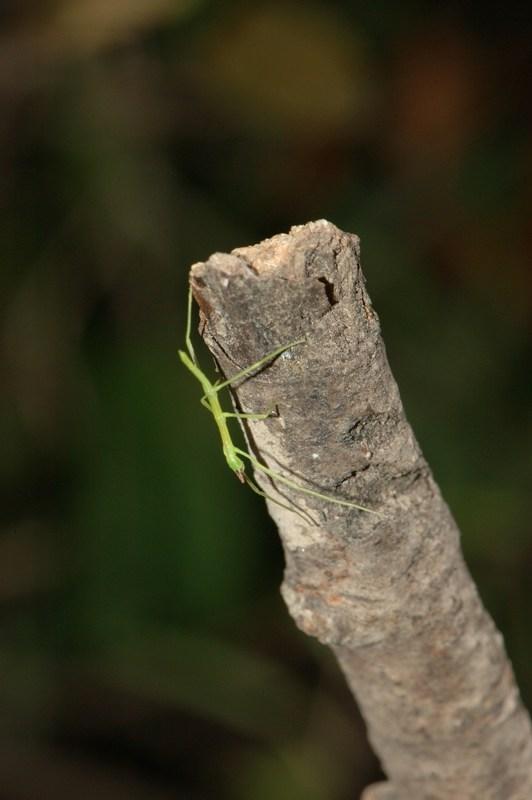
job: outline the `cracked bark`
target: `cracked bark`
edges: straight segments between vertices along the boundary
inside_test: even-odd
[[[278,525],[286,560],[282,595],[299,628],[332,648],[366,720],[370,739],[389,780],[366,789],[363,800],[530,800],[532,796],[532,737],[530,720],[521,703],[501,637],[481,603],[460,551],[459,533],[408,424],[387,360],[376,313],[367,294],[360,266],[358,238],[321,219],[253,246],[215,255],[191,269],[191,282],[201,310],[203,336],[227,377],[282,344],[305,336],[305,343],[288,351],[238,386],[233,397],[238,408],[255,412],[277,405],[278,417],[244,425],[249,446],[265,464],[306,485],[382,512],[382,517],[322,501],[273,483],[258,471],[254,476],[266,492],[294,504],[317,523],[313,524],[269,501],[269,510]]]

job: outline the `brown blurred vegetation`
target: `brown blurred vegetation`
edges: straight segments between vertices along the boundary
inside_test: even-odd
[[[278,597],[283,557],[264,508],[226,473],[213,432],[175,355],[183,337],[186,273],[192,262],[322,216],[359,235],[371,295],[382,320],[389,356],[416,433],[463,530],[464,550],[485,602],[503,631],[525,700],[532,705],[530,451],[531,170],[530,19],[523,4],[508,2],[498,12],[478,3],[212,2],[205,0],[5,0],[0,11],[0,138],[3,265],[0,280],[2,530],[0,534],[0,797],[4,800],[63,797],[333,800],[352,798],[379,773],[354,707],[330,656],[296,631]]]

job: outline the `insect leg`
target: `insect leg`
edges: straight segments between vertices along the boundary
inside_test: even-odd
[[[237,453],[241,456],[248,459],[256,469],[263,472],[278,481],[292,488],[301,492],[335,504],[353,508],[382,517],[386,516],[381,513],[355,503],[315,491],[304,487],[294,481],[288,479],[276,471],[269,468],[264,465],[248,452],[244,451],[239,448],[235,448]]]
[[[271,409],[264,412],[256,413],[224,412],[223,416],[227,418],[232,418],[250,420],[263,420],[268,418],[274,415],[275,409],[275,405]]]
[[[307,525],[309,521],[313,526],[317,526],[317,523],[313,520],[311,516],[299,510],[294,505],[290,506],[283,503],[262,490],[250,479],[248,475],[244,473],[244,478],[246,483],[253,492],[269,500],[279,506],[298,515]]]
[[[262,358],[240,371],[223,382],[217,384],[215,388],[217,392],[221,389],[232,384],[237,381],[255,371],[282,353],[290,348],[303,343],[305,340],[303,338],[290,343],[275,349]]]
[[[192,345],[191,338],[192,305],[193,296],[191,287],[189,287],[187,310],[187,314],[186,333],[185,337],[186,347],[189,354],[194,364],[197,364],[194,349]]]
[[[204,396],[200,398],[200,402],[202,406],[203,406],[209,411],[213,414],[213,411],[210,404],[205,395]]]

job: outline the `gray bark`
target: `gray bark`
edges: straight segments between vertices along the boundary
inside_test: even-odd
[[[521,703],[501,636],[481,603],[461,553],[458,530],[408,424],[386,356],[378,319],[367,294],[360,266],[358,238],[321,219],[258,244],[213,256],[191,269],[192,287],[202,310],[203,335],[226,377],[281,345],[305,336],[306,342],[292,349],[239,385],[234,394],[238,409],[257,412],[277,404],[278,416],[244,425],[250,449],[266,464],[304,485],[382,512],[382,517],[316,499],[271,481],[258,471],[254,475],[264,490],[310,515],[315,524],[269,501],[269,510],[278,525],[286,560],[282,595],[299,628],[332,648],[366,720],[370,739],[389,780],[365,790],[364,800],[530,800],[532,796],[532,736],[530,720]]]

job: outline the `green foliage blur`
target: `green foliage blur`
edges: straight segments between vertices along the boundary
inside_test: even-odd
[[[0,778],[3,798],[192,798],[196,800],[351,800],[380,773],[357,712],[329,653],[297,631],[277,594],[283,567],[280,545],[261,501],[239,485],[223,464],[216,433],[198,402],[197,388],[175,357],[183,342],[187,274],[191,263],[323,216],[359,236],[370,294],[382,321],[389,357],[416,434],[463,532],[463,549],[484,601],[503,631],[525,701],[532,706],[530,467],[531,164],[530,86],[525,78],[532,38],[525,5],[507,1],[497,12],[480,3],[212,2],[205,0],[6,0],[0,13],[0,155],[2,167],[1,371],[0,694]]]

